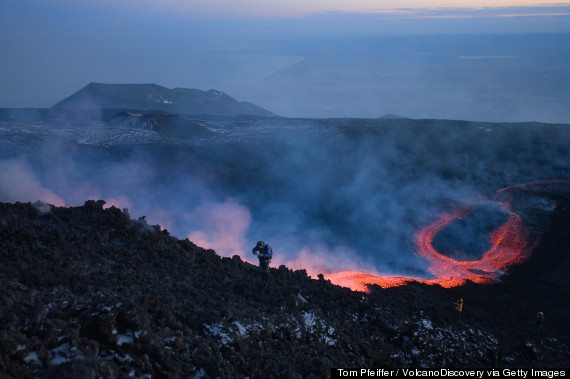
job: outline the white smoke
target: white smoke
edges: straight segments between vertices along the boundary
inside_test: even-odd
[[[239,204],[234,199],[227,199],[220,203],[214,203],[208,202],[195,209],[190,216],[192,219],[201,220],[201,226],[197,229],[190,232],[187,238],[201,247],[214,250],[223,256],[229,256],[238,255],[245,259],[251,259],[244,248],[247,243],[246,233],[251,222],[251,214],[248,208]]]
[[[58,206],[66,206],[65,201],[60,197],[48,189],[42,186],[36,177],[30,164],[22,158],[16,158],[14,159],[0,160],[0,201],[5,202],[35,202],[39,200],[43,202]]]

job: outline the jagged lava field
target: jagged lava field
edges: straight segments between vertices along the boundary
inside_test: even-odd
[[[385,289],[373,286],[368,294],[337,286],[322,278],[309,278],[304,270],[293,271],[284,266],[271,268],[271,283],[267,288],[255,267],[236,256],[224,259],[211,250],[203,250],[187,240],[176,239],[158,226],[134,219],[115,207],[103,209],[104,201],[87,201],[83,206],[58,208],[42,203],[0,204],[2,326],[0,332],[2,374],[6,377],[190,377],[194,375],[217,377],[327,377],[332,367],[564,367],[568,361],[568,261],[570,206],[568,199],[561,202],[550,217],[550,225],[528,262],[514,268],[500,283],[485,285],[471,283],[449,289],[416,283]],[[534,334],[533,315],[538,306],[548,317],[543,336]],[[467,301],[461,321],[453,311],[453,300],[460,295]]]

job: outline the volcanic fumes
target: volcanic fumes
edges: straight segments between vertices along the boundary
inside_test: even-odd
[[[432,285],[437,284],[447,288],[463,285],[468,280],[476,283],[487,284],[495,282],[503,272],[513,265],[521,263],[528,259],[533,246],[521,216],[512,209],[512,194],[516,192],[526,194],[547,194],[553,191],[567,190],[569,182],[560,180],[517,184],[499,189],[493,198],[484,203],[468,204],[442,214],[433,222],[416,232],[416,254],[430,262],[429,272],[436,277],[430,279],[385,275],[379,276],[357,271],[347,271],[330,274],[326,276],[333,283],[359,291],[370,292],[369,285],[377,285],[384,288],[400,286],[412,281]]]
[[[566,148],[570,133],[566,125],[526,124],[497,124],[444,120],[343,119],[327,120],[234,117],[221,119],[201,116],[191,120],[213,132],[210,137],[184,140],[174,139],[162,127],[152,132],[129,124],[98,121],[88,128],[73,120],[60,124],[47,122],[45,130],[32,125],[23,130],[15,125],[4,132],[1,166],[7,174],[0,187],[6,201],[41,201],[60,204],[80,204],[86,199],[103,199],[120,209],[127,208],[135,218],[143,217],[180,238],[185,238],[227,257],[238,255],[244,260],[256,263],[250,249],[254,242],[262,238],[277,250],[272,265],[305,270],[312,277],[352,270],[356,278],[345,283],[372,283],[376,277],[362,279],[362,271],[378,276],[387,273],[400,276],[383,277],[383,286],[399,285],[413,279],[430,280],[450,275],[459,280],[494,279],[504,271],[500,262],[491,267],[469,266],[456,262],[479,262],[487,251],[491,259],[508,244],[519,245],[510,230],[524,224],[531,232],[541,229],[548,220],[527,217],[528,199],[532,198],[537,208],[552,211],[555,193],[542,204],[539,195],[529,195],[538,184],[502,190],[497,199],[481,201],[481,192],[492,198],[498,183],[516,183],[531,180],[539,173],[545,177],[567,177],[570,154]],[[22,141],[31,132],[41,134],[19,147],[22,153],[14,157],[8,155],[8,141]],[[499,234],[497,246],[488,236],[495,231]],[[516,192],[512,203],[506,198]],[[167,122],[159,116],[156,122]]]

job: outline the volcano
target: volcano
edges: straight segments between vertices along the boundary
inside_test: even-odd
[[[0,195],[5,203],[0,210],[0,268],[2,314],[0,373],[17,377],[75,377],[156,376],[267,377],[268,371],[282,377],[324,377],[333,365],[349,367],[442,367],[555,366],[567,361],[568,248],[567,239],[567,191],[561,183],[538,184],[549,178],[570,178],[569,125],[532,123],[498,124],[448,120],[360,119],[317,120],[243,116],[174,116],[170,112],[129,108],[93,112],[80,109],[0,113]],[[261,239],[272,244],[275,254],[268,289],[260,279],[247,245]],[[537,311],[545,312],[544,335],[534,335],[533,322]],[[465,301],[460,323],[452,304],[461,296]],[[333,274],[347,270],[348,282],[338,282]],[[106,199],[109,205],[84,199]],[[392,274],[383,277],[368,269]]]
[[[467,279],[463,286],[448,288],[415,282],[385,289],[373,285],[369,295],[337,286],[321,276],[311,280],[304,270],[293,271],[284,266],[271,268],[271,284],[266,288],[256,267],[242,261],[238,256],[223,259],[213,251],[201,249],[190,241],[176,239],[158,225],[148,225],[144,219],[131,219],[126,211],[112,207],[104,209],[105,201],[88,201],[81,207],[58,208],[44,203],[0,203],[0,301],[2,305],[0,333],[0,373],[14,377],[115,377],[131,375],[165,377],[203,375],[223,377],[265,377],[269,371],[284,377],[328,376],[332,367],[562,367],[568,362],[570,342],[566,317],[570,303],[568,267],[570,243],[570,199],[560,199],[557,208],[550,216],[550,223],[528,261],[512,268],[502,282],[483,286]],[[546,316],[544,335],[533,334],[533,316],[540,309]],[[453,302],[458,296],[466,299],[461,322],[453,311]]]
[[[71,110],[114,109],[128,109],[161,111],[183,115],[204,114],[221,116],[240,115],[271,117],[276,115],[249,102],[239,102],[223,92],[215,90],[204,91],[196,89],[178,88],[170,89],[154,84],[115,84],[89,83],[88,85],[53,106],[52,110]]]

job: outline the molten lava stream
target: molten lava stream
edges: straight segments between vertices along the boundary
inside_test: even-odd
[[[527,241],[520,216],[512,212],[506,204],[502,204],[505,211],[511,215],[506,222],[490,234],[490,248],[482,256],[480,260],[474,261],[458,261],[439,253],[433,246],[433,240],[438,233],[454,221],[465,218],[471,211],[471,207],[463,207],[455,211],[442,216],[431,224],[423,228],[416,234],[417,246],[416,254],[430,261],[432,265],[427,269],[437,278],[431,279],[425,279],[395,276],[376,276],[364,272],[348,271],[330,274],[325,277],[333,283],[356,291],[371,292],[366,284],[375,284],[385,288],[404,285],[411,281],[432,285],[437,284],[447,288],[462,285],[468,280],[478,283],[491,283],[495,281],[500,273],[512,265],[524,261],[528,256],[526,249]]]

